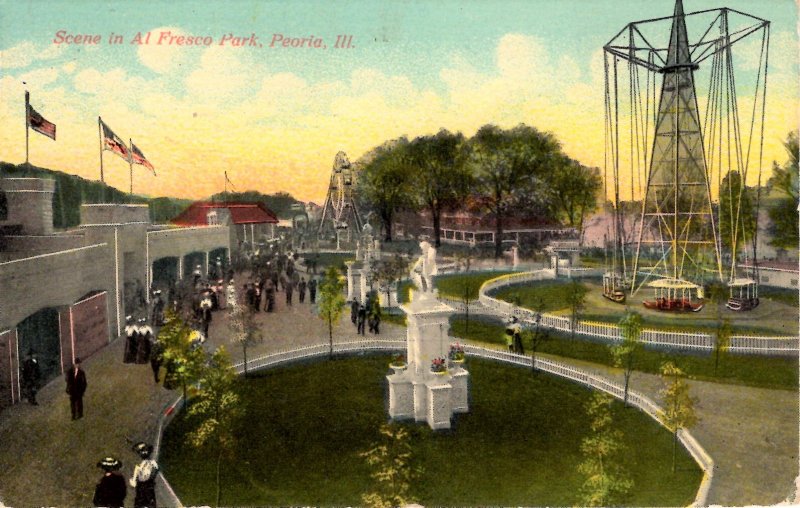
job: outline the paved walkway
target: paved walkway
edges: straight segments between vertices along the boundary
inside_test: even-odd
[[[71,422],[63,381],[57,379],[42,389],[38,398],[41,405],[34,407],[21,403],[0,414],[0,499],[10,506],[89,506],[95,484],[102,472],[94,464],[108,453],[121,459],[124,465],[122,472],[128,478],[137,459],[125,438],[152,440],[157,416],[178,393],[154,384],[149,365],[122,364],[122,340],[117,340],[85,362],[89,387],[85,400],[85,418]],[[797,430],[798,394],[794,392],[768,390],[710,383],[692,382],[692,393],[700,398],[698,409],[701,421],[693,433],[716,461],[717,469],[709,503],[729,505],[770,504],[782,501],[790,495],[797,470],[798,435]],[[257,320],[262,326],[265,340],[249,350],[249,357],[326,340],[326,324],[313,313],[308,302],[286,308],[284,293],[278,293],[276,313],[259,313]],[[655,376],[634,373],[633,387],[655,398],[661,381]],[[210,346],[227,343],[224,313],[215,313],[210,332]],[[347,310],[333,333],[336,341],[356,337]],[[404,328],[383,324],[381,338],[404,337]],[[617,370],[580,362],[571,362],[607,375],[620,376]],[[241,350],[236,347],[227,347],[235,359],[241,358]],[[129,490],[126,506],[132,506],[133,492]]]

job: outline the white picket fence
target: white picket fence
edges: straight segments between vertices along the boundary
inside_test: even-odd
[[[538,271],[506,275],[487,281],[480,287],[478,300],[483,307],[502,317],[517,316],[520,321],[530,326],[536,324],[536,311],[519,307],[488,295],[490,291],[516,284],[555,278],[553,270],[536,270]],[[781,356],[796,356],[800,350],[798,336],[760,336],[736,335],[731,337],[730,352]],[[640,340],[646,344],[672,348],[709,351],[714,349],[714,339],[712,335],[702,332],[682,332],[645,328],[642,333]],[[575,328],[575,334],[613,342],[622,341],[620,328],[615,324],[587,321],[579,321]],[[543,313],[540,317],[540,325],[545,327],[564,332],[572,332],[570,319],[566,317]]]
[[[255,371],[292,363],[324,357],[331,354],[354,354],[369,352],[380,352],[401,351],[406,349],[407,342],[405,338],[391,338],[389,339],[356,339],[333,343],[325,342],[299,348],[272,353],[248,360],[248,371]],[[607,393],[616,398],[624,399],[624,386],[605,378],[561,362],[537,357],[535,363],[537,369],[565,378]],[[692,507],[705,506],[714,473],[714,462],[689,431],[681,429],[678,433],[679,440],[703,471],[703,477]],[[518,366],[531,368],[531,357],[473,345],[465,345],[465,353],[469,356],[498,361]],[[648,398],[636,391],[628,391],[628,403],[643,411],[663,426],[660,418],[661,408]],[[162,435],[164,429],[179,410],[182,397],[178,397],[159,417],[154,455],[157,460],[160,449]],[[184,507],[164,475],[159,475],[160,483],[163,488],[159,489],[160,504],[167,506]],[[239,375],[244,372],[244,362],[239,362],[233,365]]]

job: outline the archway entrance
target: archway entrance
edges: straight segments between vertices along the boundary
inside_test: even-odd
[[[179,278],[178,268],[179,264],[179,259],[176,257],[165,257],[154,260],[153,262],[152,269],[152,285],[159,289],[165,290],[172,286]]]
[[[52,379],[61,375],[61,349],[59,327],[59,312],[54,308],[45,308],[38,311],[19,323],[17,327],[20,364],[21,366],[25,358],[30,351],[36,354],[40,368],[42,385]]]

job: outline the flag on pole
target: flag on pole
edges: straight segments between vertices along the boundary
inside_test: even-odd
[[[102,129],[104,141],[104,150],[109,150],[117,154],[128,162],[130,157],[128,148],[122,140],[100,119],[100,122]]]
[[[155,176],[156,174],[154,167],[146,158],[139,148],[131,141],[130,147],[131,159],[133,164],[137,164],[142,165],[146,167],[152,171]]]
[[[28,125],[31,129],[44,135],[54,140],[56,139],[56,125],[53,123],[48,121],[31,106],[28,103],[27,110],[27,121]]]

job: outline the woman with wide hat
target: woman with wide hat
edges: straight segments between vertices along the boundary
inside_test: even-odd
[[[130,485],[135,488],[135,495],[134,506],[138,508],[141,507],[156,508],[155,482],[159,470],[157,462],[150,458],[153,450],[152,446],[143,442],[139,442],[132,448],[143,460],[135,466],[133,474],[130,480]]]
[[[106,457],[97,463],[97,466],[104,470],[104,474],[98,483],[96,487],[93,499],[93,505],[100,507],[123,507],[127,491],[127,487],[123,476],[118,472],[122,465],[120,461],[112,457]]]

